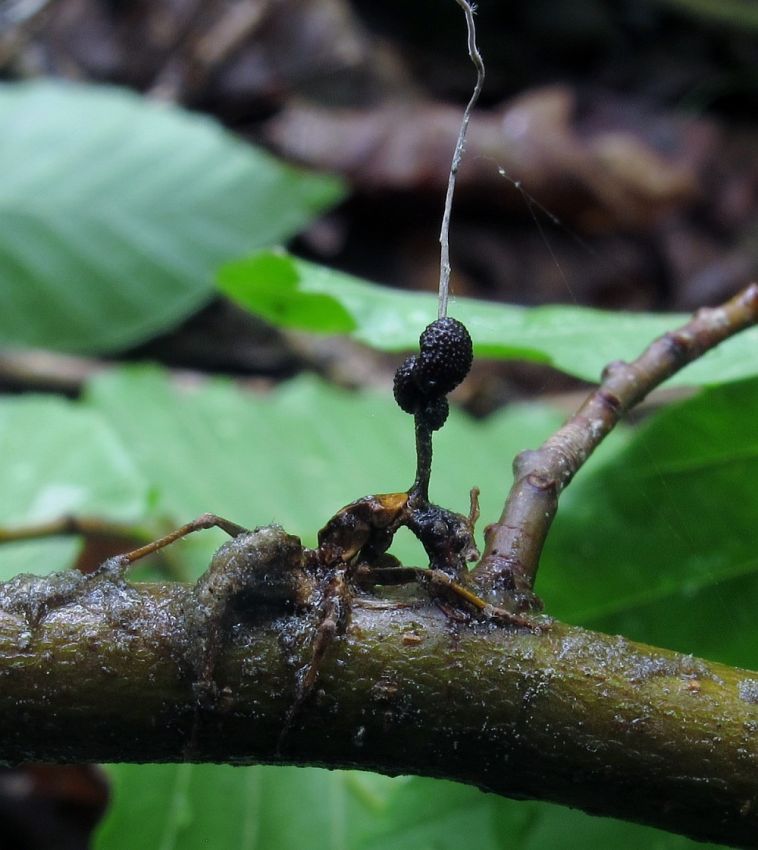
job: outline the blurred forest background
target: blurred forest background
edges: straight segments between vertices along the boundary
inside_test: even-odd
[[[622,309],[685,310],[720,301],[748,281],[758,250],[755,221],[758,165],[754,120],[758,103],[758,20],[752,4],[737,2],[538,0],[527,3],[480,3],[478,36],[487,67],[486,87],[470,129],[466,158],[461,169],[451,239],[454,293],[523,304],[568,303]],[[389,285],[433,291],[437,286],[439,220],[452,147],[473,79],[456,3],[437,0],[370,2],[339,0],[168,0],[158,3],[111,0],[6,0],[0,6],[0,73],[8,80],[48,75],[121,85],[213,115],[232,130],[290,160],[342,175],[349,182],[349,199],[311,225],[292,245],[296,253]],[[319,343],[285,338],[251,324],[251,319],[218,302],[145,352],[176,364],[278,376],[309,366],[360,384],[381,368],[354,351],[352,364]],[[465,389],[470,410],[483,414],[506,399],[534,391],[534,369],[511,365],[489,370]],[[538,388],[566,383],[540,371]],[[380,371],[385,385],[392,366]]]
[[[636,311],[687,311],[724,300],[754,277],[758,252],[758,10],[749,0],[540,0],[511,3],[482,0],[477,13],[479,43],[488,72],[484,92],[473,117],[453,211],[451,238],[453,294],[529,306],[556,303]],[[453,0],[161,0],[0,0],[0,79],[8,82],[48,77],[119,86],[214,117],[230,130],[292,163],[339,175],[346,183],[345,199],[305,227],[287,246],[300,256],[399,289],[436,291],[439,269],[439,226],[452,149],[475,76],[466,51],[462,12]],[[375,351],[348,340],[277,329],[217,296],[180,324],[118,354],[119,360],[157,361],[175,369],[232,374],[249,387],[268,388],[301,372],[315,372],[346,388],[389,388],[400,357]],[[83,848],[107,801],[106,781],[91,767],[33,767],[0,771],[1,848]],[[546,395],[563,410],[571,408],[582,383],[562,373],[522,362],[480,362],[454,399],[479,418],[509,402]],[[0,387],[7,391],[56,390],[73,397],[100,367],[91,360],[52,357],[48,359],[0,358]],[[522,847],[553,847],[571,823],[580,844],[585,820],[545,819]],[[617,832],[608,824],[587,828],[586,841],[638,847],[642,832]],[[284,793],[318,796],[314,786],[290,773]],[[110,551],[91,547],[86,554],[91,567]],[[671,838],[663,848],[690,846]],[[133,773],[132,794],[142,781]]]

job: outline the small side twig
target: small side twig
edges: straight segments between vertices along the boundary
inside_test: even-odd
[[[758,322],[758,284],[752,284],[722,306],[700,310],[685,325],[658,338],[631,364],[619,361],[609,364],[603,372],[601,383],[587,398],[576,413],[538,449],[522,452],[514,460],[514,482],[499,520],[485,530],[485,551],[471,578],[480,596],[495,604],[507,604],[519,611],[540,606],[532,591],[543,546],[557,510],[559,496],[594,450],[624,414],[642,400],[659,384],[721,342]]]
[[[81,535],[87,537],[117,537],[127,539],[133,538],[137,530],[134,525],[113,522],[97,517],[67,515],[42,522],[10,527],[0,527],[0,544],[42,539],[57,536]]]
[[[80,393],[89,382],[112,369],[113,363],[103,359],[37,349],[0,349],[0,384],[16,388],[58,392],[74,395]],[[193,387],[206,383],[210,380],[207,373],[195,369],[163,367],[172,382],[182,386]],[[252,375],[232,379],[234,385],[245,390],[268,390],[272,383],[269,378]]]
[[[463,156],[466,134],[472,112],[482,90],[485,74],[484,64],[477,45],[474,17],[474,6],[466,0],[455,0],[465,13],[468,39],[468,54],[477,71],[477,77],[475,87],[464,112],[450,169],[440,236],[441,255],[439,289],[439,300],[438,319],[447,316],[447,308],[450,273],[451,269],[449,255],[449,230],[453,198],[457,174]]]

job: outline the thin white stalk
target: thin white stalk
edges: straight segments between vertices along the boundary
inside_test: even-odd
[[[471,97],[464,112],[458,137],[451,164],[440,235],[441,256],[440,269],[438,319],[447,315],[450,271],[449,244],[449,230],[453,197],[458,169],[464,152],[465,138],[471,114],[482,90],[485,74],[484,64],[477,44],[474,17],[475,6],[465,0],[455,0],[465,13],[467,29],[469,56],[477,71],[477,80]]]

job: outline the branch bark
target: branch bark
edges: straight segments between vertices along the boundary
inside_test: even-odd
[[[299,682],[311,658],[317,616],[305,550],[281,529],[270,527],[237,537],[219,550],[208,573],[194,585],[130,585],[113,569],[86,577],[71,572],[43,578],[20,576],[0,586],[0,758],[4,761],[195,761],[311,764],[446,777],[511,797],[544,799],[656,826],[696,838],[758,848],[758,675],[550,621],[537,633],[477,621],[457,622],[421,596],[354,596],[349,627],[328,646],[313,692],[299,703]]]

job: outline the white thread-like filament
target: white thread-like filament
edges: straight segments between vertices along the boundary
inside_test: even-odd
[[[477,44],[474,17],[475,6],[465,0],[455,0],[464,11],[466,19],[469,56],[477,71],[476,83],[471,97],[464,112],[451,164],[439,241],[441,248],[438,319],[447,316],[450,272],[451,270],[449,254],[449,230],[453,197],[458,169],[463,156],[466,134],[472,111],[478,99],[483,86],[485,74],[484,64]]]

